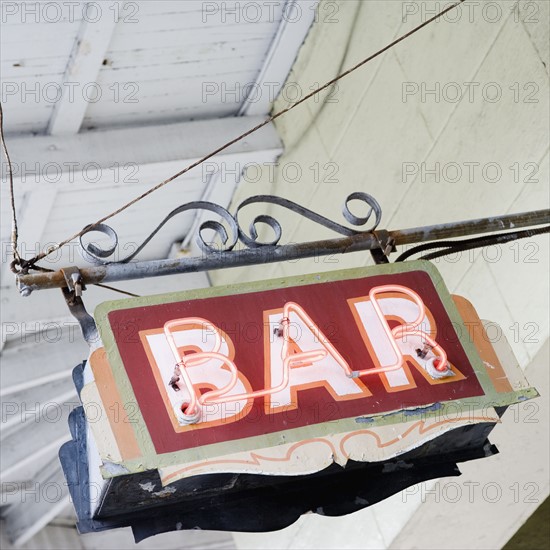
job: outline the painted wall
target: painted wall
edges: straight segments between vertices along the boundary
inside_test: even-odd
[[[369,192],[379,200],[384,212],[381,228],[396,229],[545,208],[549,205],[548,123],[549,117],[549,2],[471,2],[403,42],[340,82],[337,88],[283,116],[276,124],[287,149],[276,166],[250,167],[234,199],[234,206],[252,194],[270,193],[289,198],[335,220],[343,221],[339,210],[346,196],[356,190]],[[548,340],[548,236],[544,236],[442,259],[436,262],[450,290],[472,300],[481,317],[499,322],[522,367],[535,374],[546,367],[544,346]],[[290,100],[341,72],[430,17],[440,2],[326,1],[320,4],[318,20],[310,32],[274,109],[287,107]],[[428,504],[420,492],[405,499],[401,495],[358,514],[337,520],[308,516],[284,533],[266,536],[235,535],[241,548],[318,547],[382,548],[401,547],[441,547],[441,540],[419,535],[414,528],[402,529],[409,519],[422,514]],[[446,535],[446,547],[462,547],[468,543],[491,549],[503,543],[548,494],[548,438],[531,431],[522,415],[515,424],[522,426],[514,435],[531,434],[522,446],[506,429],[509,417],[493,437],[494,444],[504,444],[501,473],[495,464],[471,464],[464,468],[472,480],[501,483],[507,492],[513,481],[536,484],[537,495],[534,503],[522,493],[516,502],[493,504],[481,498],[478,514],[495,512],[498,520],[486,534],[475,531],[484,525],[475,521],[472,530],[464,530],[459,520]],[[346,256],[305,260],[211,273],[214,285],[367,265],[373,262],[365,252]],[[283,242],[298,242],[336,236],[314,224],[280,208],[251,209],[250,218],[269,211],[283,224]],[[534,420],[546,422],[540,411],[548,407],[548,381],[541,377],[538,388],[542,395]],[[472,513],[467,500],[445,509],[451,513]],[[519,477],[506,470],[506,463],[526,468]],[[529,460],[521,459],[528,445]]]
[[[342,223],[341,206],[346,196],[357,189],[374,195],[383,207],[382,228],[396,229],[545,208],[549,205],[548,124],[548,21],[548,2],[522,2],[512,11],[512,1],[490,2],[499,9],[482,11],[480,6],[463,9],[457,23],[436,22],[338,83],[338,88],[323,96],[327,100],[303,104],[276,123],[287,150],[275,165],[253,165],[243,179],[232,205],[253,194],[271,193],[288,198]],[[481,315],[499,321],[524,367],[548,338],[547,305],[548,237],[540,238],[436,261],[451,291],[463,294],[475,303]],[[289,106],[287,100],[336,75],[423,21],[438,2],[352,1],[321,3],[318,23],[312,28],[274,110]],[[370,255],[359,253],[348,256],[313,259],[211,273],[215,285],[371,264]],[[283,225],[283,242],[299,242],[337,236],[283,209],[267,208]],[[338,6],[338,12],[329,16],[322,5]],[[250,218],[260,213],[259,207],[250,207]],[[418,14],[406,14],[416,8]]]

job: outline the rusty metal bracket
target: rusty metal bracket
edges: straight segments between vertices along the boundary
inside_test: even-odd
[[[93,348],[99,345],[100,340],[95,321],[91,315],[87,312],[82,299],[82,292],[85,288],[80,271],[76,266],[60,269],[65,279],[66,285],[61,289],[65,300],[72,316],[78,321],[84,338],[88,345]]]
[[[68,289],[75,294],[76,297],[81,297],[83,292],[86,288],[82,280],[82,276],[78,267],[74,266],[70,266],[72,267],[63,268],[60,270],[64,276]]]
[[[390,263],[388,257],[390,253],[396,250],[395,243],[395,239],[391,236],[387,230],[375,230],[371,233],[374,235],[375,239],[379,246],[371,249],[370,252],[376,264]]]

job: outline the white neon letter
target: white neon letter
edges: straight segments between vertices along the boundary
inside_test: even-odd
[[[385,285],[372,288],[367,298],[349,300],[363,337],[369,347],[373,350],[378,367],[354,372],[354,376],[362,376],[370,374],[383,374],[390,388],[398,388],[411,383],[404,369],[405,355],[412,357],[432,378],[440,378],[454,375],[448,365],[446,353],[430,335],[435,328],[431,326],[424,304],[417,293],[406,287],[399,285]],[[405,323],[391,329],[387,318],[396,318]],[[378,297],[381,293],[387,296]]]
[[[289,301],[281,312],[271,312],[266,318],[270,336],[266,351],[266,386],[271,388],[266,406],[272,408],[296,406],[296,392],[310,388],[325,386],[335,400],[354,399],[372,395],[362,382],[351,378],[352,371],[348,364],[328,339],[299,305]]]
[[[181,424],[189,424],[202,421],[226,420],[242,413],[248,402],[248,398],[232,399],[236,404],[230,408],[210,404],[220,395],[231,396],[245,394],[250,387],[248,381],[238,370],[232,359],[232,344],[230,338],[222,334],[219,328],[205,319],[194,317],[169,321],[164,326],[164,334],[148,336],[149,344],[157,359],[157,364],[164,364],[163,373],[166,379],[168,371],[173,381],[173,389],[178,388],[179,392],[169,391],[170,398],[175,407],[177,417]],[[202,386],[211,390],[201,396],[199,390]],[[184,349],[194,349],[194,353],[186,354]]]

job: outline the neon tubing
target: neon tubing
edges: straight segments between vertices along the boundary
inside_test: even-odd
[[[306,315],[302,308],[293,302],[287,302],[283,309],[283,318],[281,322],[283,330],[283,346],[281,354],[283,361],[283,378],[281,382],[278,386],[267,389],[243,393],[238,395],[226,396],[216,400],[216,403],[224,403],[265,396],[273,394],[283,390],[288,386],[290,375],[290,370],[293,366],[297,366],[304,362],[314,362],[326,357],[327,353],[325,350],[317,350],[291,355],[288,354],[290,318],[289,320],[290,308],[296,309],[299,314]],[[199,399],[201,404],[213,402],[212,392],[208,392]],[[231,391],[227,386],[219,391],[217,395]]]
[[[392,365],[370,369],[365,369],[358,371],[353,371],[352,376],[353,378],[371,374],[383,373],[400,369],[405,361],[402,353],[395,339],[407,336],[419,336],[425,340],[429,344],[433,351],[437,351],[439,358],[439,362],[437,367],[434,362],[434,368],[441,372],[447,370],[447,355],[440,345],[423,331],[417,329],[424,319],[425,315],[425,307],[423,302],[418,294],[409,288],[399,285],[382,285],[371,289],[369,293],[369,298],[386,334],[398,360]],[[412,328],[408,328],[402,325],[396,327],[392,330],[389,325],[376,297],[379,293],[396,292],[405,294],[412,298],[419,309],[419,315],[412,324]]]
[[[180,389],[182,385],[187,389],[190,399],[183,413],[187,419],[198,418],[199,407],[212,403],[220,404],[268,396],[283,390],[288,386],[290,378],[290,369],[306,362],[316,362],[327,356],[326,348],[294,354],[289,354],[290,337],[289,336],[290,314],[293,309],[304,323],[318,329],[312,322],[308,322],[309,317],[299,305],[293,302],[287,302],[283,309],[282,330],[283,344],[281,354],[283,362],[283,377],[281,383],[276,387],[233,395],[227,395],[235,386],[238,380],[238,368],[227,356],[219,353],[222,343],[222,337],[218,328],[212,323],[202,318],[194,317],[169,321],[164,326],[164,331],[172,351],[177,360],[177,365],[183,385],[179,380],[175,382]],[[427,334],[418,328],[425,318],[425,307],[419,295],[412,290],[400,285],[383,285],[370,289],[369,298],[387,336],[397,358],[394,364],[384,367],[352,371],[331,343],[327,339],[322,343],[331,353],[348,377],[354,378],[370,374],[383,373],[401,369],[405,360],[396,340],[408,336],[418,336],[430,346],[436,358],[433,363],[435,369],[441,372],[447,371],[447,355],[440,345]],[[395,292],[409,295],[419,308],[419,313],[411,328],[401,325],[391,330],[377,299],[377,294]],[[207,362],[213,359],[220,361],[230,369],[231,380],[222,388],[199,395],[193,385],[187,369]],[[172,332],[173,329],[191,325],[199,325],[212,331],[215,336],[214,348],[210,351],[203,351],[187,356],[180,354]]]
[[[222,342],[221,335],[218,328],[206,319],[195,317],[179,319],[166,322],[164,326],[164,332],[174,356],[177,360],[176,364],[184,384],[189,393],[190,401],[186,409],[189,415],[193,414],[197,406],[198,397],[188,373],[186,367],[196,366],[204,363],[213,358],[228,361],[227,357],[218,353],[221,347]],[[173,333],[171,331],[177,327],[181,327],[198,324],[202,326],[204,331],[205,326],[212,330],[215,337],[214,349],[209,352],[199,352],[191,356],[187,357],[180,353],[175,341]],[[234,377],[233,386],[235,385],[237,378],[236,368],[234,364],[230,365],[231,372]],[[179,381],[175,383],[180,387]]]
[[[214,402],[218,404],[237,401],[270,395],[283,390],[288,386],[291,366],[297,366],[306,362],[315,362],[327,356],[327,352],[323,350],[315,350],[292,355],[288,353],[289,340],[290,308],[294,309],[302,319],[308,315],[297,303],[287,302],[283,309],[283,318],[281,322],[283,330],[283,346],[281,356],[283,360],[283,379],[278,386],[266,389],[229,396],[225,395],[234,387],[238,379],[238,371],[234,363],[227,357],[218,353],[221,346],[221,336],[217,327],[207,320],[200,318],[188,318],[170,321],[164,325],[164,331],[174,355],[178,360],[177,365],[185,386],[190,396],[190,401],[183,413],[189,417],[195,414],[198,404],[203,405]],[[186,368],[202,364],[211,359],[216,359],[220,360],[229,367],[232,376],[230,382],[220,389],[211,391],[203,395],[198,396]],[[188,325],[197,325],[208,326],[216,334],[216,341],[213,352],[199,352],[187,357],[181,355],[176,345],[171,329]],[[338,362],[350,376],[351,372],[346,363]],[[334,354],[338,355],[331,343],[327,342],[325,344]],[[179,382],[175,383],[180,387]]]

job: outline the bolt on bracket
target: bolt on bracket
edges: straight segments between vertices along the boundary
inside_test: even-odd
[[[73,266],[61,269],[64,276],[67,286],[61,289],[71,315],[78,321],[84,338],[90,347],[94,348],[99,345],[100,340],[95,321],[91,315],[87,312],[82,299],[82,291],[86,289],[82,282],[82,277],[78,267]]]

